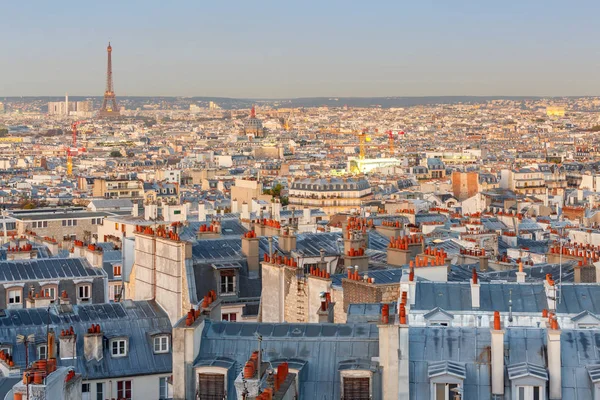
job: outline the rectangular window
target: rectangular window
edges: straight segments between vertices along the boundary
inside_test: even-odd
[[[517,386],[517,400],[543,400],[543,392],[542,387],[538,386]]]
[[[105,400],[104,397],[104,384],[103,382],[99,382],[97,383],[96,384],[96,400]]]
[[[0,346],[0,350],[9,355],[12,355],[12,346]]]
[[[73,220],[73,226],[77,226],[77,222],[79,222],[77,220]]]
[[[43,297],[46,298],[55,299],[56,291],[55,287],[48,287],[43,289]]]
[[[18,288],[20,289],[10,289],[8,292],[8,300],[9,304],[21,304],[22,290],[22,289]]]
[[[370,400],[370,378],[343,378],[343,400]]]
[[[164,400],[168,399],[168,388],[167,379],[166,377],[163,377],[159,378],[159,400]]]
[[[37,347],[37,351],[38,359],[47,359],[47,349],[48,349],[46,344],[42,344],[44,345],[40,345]]]
[[[233,322],[236,321],[237,317],[237,314],[235,313],[226,313],[222,314],[222,320],[225,321],[229,321]]]
[[[457,384],[437,383],[435,386],[435,395],[434,400],[450,400],[454,399],[457,394],[455,390],[457,388]]]
[[[174,210],[174,215],[180,215],[181,214],[181,210]]]
[[[131,400],[132,398],[132,381],[130,380],[126,380],[122,381],[117,381],[117,398],[127,400]]]
[[[235,276],[233,271],[229,272],[222,272],[221,275],[221,288],[220,292],[226,294],[234,293],[235,289],[235,285],[234,284],[235,280]]]
[[[82,285],[78,287],[78,298],[81,300],[89,300],[90,298],[90,294],[91,286],[89,285]]]
[[[111,343],[111,353],[113,357],[119,357],[126,356],[127,348],[127,341],[123,339],[116,339],[118,340],[113,340]]]
[[[197,391],[199,400],[206,400],[221,399],[225,398],[225,391],[224,389],[225,385],[224,374],[204,374],[200,373],[198,381],[198,389]]]
[[[154,353],[165,353],[169,352],[169,337],[167,336],[158,336],[154,338]]]
[[[119,265],[114,265],[113,268],[113,273],[114,277],[120,277],[121,275],[121,266]]]
[[[118,232],[119,228],[119,223],[115,223],[115,230],[117,230]]]
[[[118,284],[114,285],[110,285],[109,288],[109,300],[111,300],[115,302],[119,302],[121,298],[122,292],[121,294],[122,289],[122,285]]]

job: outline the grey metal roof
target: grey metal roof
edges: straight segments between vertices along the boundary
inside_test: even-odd
[[[369,277],[374,279],[374,285],[389,284],[396,284],[400,282],[402,275],[402,269],[398,268],[394,268],[392,269],[378,270],[374,270],[366,272],[358,273],[361,277],[368,273]],[[347,277],[347,274],[336,274],[331,276],[333,286],[341,286],[342,282],[342,279]]]
[[[73,305],[71,313],[60,313],[55,305],[49,309],[39,308],[12,310],[5,310],[5,316],[0,317],[0,343],[12,345],[15,363],[21,366],[25,365],[25,348],[16,344],[16,334],[26,335],[34,334],[37,341],[46,342],[46,324],[57,333],[57,342],[61,330],[73,327],[77,337],[76,352],[77,356],[75,368],[85,379],[107,379],[121,377],[162,373],[170,374],[172,370],[172,353],[154,354],[151,333],[160,333],[171,334],[171,325],[167,314],[153,301],[127,301],[120,303],[81,305]],[[104,337],[125,336],[129,339],[128,356],[116,358],[111,357],[109,347],[105,343],[102,361],[86,361],[84,356],[83,338],[91,324],[100,324]],[[57,356],[58,366],[73,366],[73,359],[62,360]],[[29,354],[35,354],[34,347]]]
[[[485,311],[496,311],[505,312],[509,311],[509,302],[512,298],[512,312],[529,312],[536,313],[548,308],[545,291],[542,284],[516,283],[494,283],[480,282],[480,306],[478,310]],[[415,303],[411,308],[415,310],[431,310],[438,307],[447,311],[460,311],[473,310],[472,305],[470,282],[443,282],[417,281]]]
[[[0,262],[0,282],[31,281],[55,279],[65,279],[95,277],[101,277],[106,275],[105,271],[101,268],[93,268],[85,258],[46,258],[42,259],[3,261]]]
[[[220,357],[235,360],[235,370],[240,371],[258,345],[256,334],[262,335],[263,360],[267,362],[279,363],[284,359],[295,359],[298,363],[307,362],[302,368],[300,383],[300,399],[340,399],[340,386],[333,382],[339,382],[339,367],[349,364],[351,360],[370,360],[379,355],[378,330],[376,326],[371,324],[266,324],[205,321],[199,352],[195,362]],[[236,374],[229,374],[228,391],[234,399],[235,389],[233,383]],[[377,393],[381,388],[374,388]],[[380,373],[375,371],[376,376]]]
[[[557,312],[560,313],[577,314],[583,311],[588,311],[596,315],[600,314],[600,285],[596,284],[581,284],[563,283],[561,286],[562,301],[557,306]]]

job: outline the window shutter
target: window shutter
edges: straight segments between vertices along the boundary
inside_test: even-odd
[[[370,400],[370,393],[369,389],[370,383],[370,378],[343,378],[343,400]]]
[[[224,385],[224,375],[220,374],[199,374],[199,386],[198,388],[199,400],[221,400],[225,398]]]

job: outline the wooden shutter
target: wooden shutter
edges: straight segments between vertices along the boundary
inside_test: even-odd
[[[370,400],[370,378],[343,378],[343,400]]]
[[[225,399],[224,382],[224,375],[220,374],[199,374],[199,389],[198,387],[199,400],[221,400]]]

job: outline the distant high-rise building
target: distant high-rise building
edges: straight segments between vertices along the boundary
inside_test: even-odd
[[[217,104],[212,101],[210,101],[209,104],[209,110],[217,110],[221,108],[217,105]]]
[[[102,106],[98,112],[98,116],[103,117],[116,117],[120,116],[120,111],[117,105],[116,98],[114,91],[113,85],[112,70],[112,59],[111,61],[112,48],[109,41],[107,49],[107,66],[106,89],[104,94],[104,98]]]
[[[5,111],[5,107],[3,103],[1,101],[0,103],[0,113]]]

